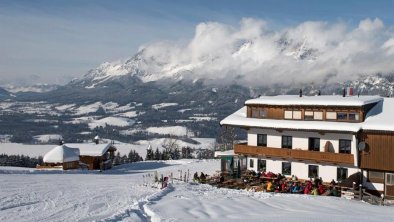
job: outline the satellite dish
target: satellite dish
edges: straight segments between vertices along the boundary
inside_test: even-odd
[[[360,151],[364,151],[366,148],[366,143],[364,142],[360,142],[358,145],[359,152]]]

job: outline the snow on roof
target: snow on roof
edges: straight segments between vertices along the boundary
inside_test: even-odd
[[[383,99],[385,100],[380,102],[376,105],[368,112],[366,116],[366,120],[362,124],[362,128],[365,130],[394,131],[394,98],[385,98]]]
[[[251,104],[274,105],[306,105],[329,106],[362,106],[368,104],[377,102],[382,101],[383,98],[379,96],[348,96],[344,97],[340,95],[332,95],[310,96],[305,96],[299,97],[299,95],[279,95],[277,96],[262,96],[258,98],[254,99],[247,100],[245,103],[246,105]]]
[[[62,145],[54,148],[44,155],[43,160],[43,162],[48,163],[61,163],[75,161],[79,161],[79,150],[77,149],[68,147],[64,145]]]
[[[111,146],[111,144],[109,143],[95,144],[97,143],[70,143],[66,145],[73,148],[78,148],[81,156],[101,156],[105,154]]]
[[[215,151],[214,155],[215,159],[216,157],[229,156],[237,156],[237,154],[235,154],[233,148],[232,150],[222,151]]]
[[[365,121],[360,123],[320,121],[289,120],[263,119],[247,118],[246,113],[246,106],[227,117],[220,122],[221,125],[230,125],[237,126],[258,127],[265,128],[284,129],[307,130],[341,131],[346,132],[357,132],[362,129],[369,130],[394,131],[394,98],[388,98],[374,97],[379,98],[379,102],[367,113]]]

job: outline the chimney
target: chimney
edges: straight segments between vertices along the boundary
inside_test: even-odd
[[[98,135],[96,136],[95,136],[93,141],[97,144],[99,144],[99,141],[100,139]]]
[[[347,89],[343,88],[343,97],[346,97],[346,90]]]
[[[302,97],[302,89],[300,89],[299,93],[299,97]]]
[[[318,90],[318,96],[321,96],[321,92],[322,91]]]

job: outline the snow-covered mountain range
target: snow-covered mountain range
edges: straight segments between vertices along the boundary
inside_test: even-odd
[[[203,72],[212,72],[216,65],[224,60],[229,59],[219,56],[207,55],[200,57],[195,60],[183,61],[175,61],[168,57],[163,57],[160,55],[152,55],[149,49],[143,49],[134,56],[124,61],[104,62],[97,67],[88,71],[82,78],[72,80],[73,84],[83,85],[86,88],[93,88],[98,85],[106,84],[106,82],[115,80],[124,77],[136,77],[140,80],[145,83],[154,81],[169,80],[173,82],[182,80],[187,81],[193,81],[202,80],[211,84],[223,84],[219,81],[223,73],[220,72],[228,72],[228,70],[217,70],[217,75],[205,76]],[[301,42],[296,42],[290,39],[286,39],[283,37],[277,41],[275,46],[280,52],[280,56],[297,61],[303,61],[310,62],[316,59],[318,55],[318,49],[309,47],[306,38]],[[238,42],[234,45],[232,51],[228,54],[234,61],[243,60],[242,57],[253,52],[255,43],[253,40],[243,40],[242,42]],[[236,73],[230,74],[229,78],[235,78],[231,81],[225,81],[228,83],[234,83],[243,73]],[[239,84],[243,83],[242,79],[239,79]]]
[[[394,66],[391,59],[394,55],[390,50],[390,36],[383,36],[375,41],[376,30],[383,28],[380,20],[363,20],[358,27],[350,31],[338,31],[338,27],[320,23],[306,23],[292,29],[275,32],[265,30],[264,25],[254,20],[244,20],[238,30],[215,23],[203,23],[197,26],[195,36],[187,43],[155,43],[143,47],[133,56],[122,61],[108,62],[104,63],[65,85],[57,87],[43,86],[44,90],[33,92],[16,91],[12,95],[6,91],[0,91],[0,100],[6,100],[5,108],[16,120],[5,117],[0,121],[12,123],[23,121],[19,126],[36,118],[42,119],[46,115],[52,123],[57,114],[62,118],[61,124],[57,124],[56,133],[68,134],[62,137],[74,138],[97,125],[104,134],[109,125],[116,127],[125,132],[139,132],[158,125],[162,127],[183,127],[197,136],[215,137],[219,127],[218,121],[241,107],[245,100],[262,95],[298,94],[300,87],[305,95],[314,95],[320,91],[322,95],[341,94],[344,87],[352,86],[355,93],[391,96],[394,92]],[[40,121],[29,133],[36,135],[55,133],[43,129],[44,121]],[[114,104],[118,107],[130,107],[122,112],[108,109],[103,105],[96,104]],[[91,113],[81,114],[77,111],[83,107],[93,107],[98,107]],[[4,134],[11,134],[13,125],[5,126],[0,129]],[[121,126],[108,124],[113,117],[122,122]],[[78,124],[81,132],[78,132],[66,124]],[[60,111],[53,107],[66,107]]]

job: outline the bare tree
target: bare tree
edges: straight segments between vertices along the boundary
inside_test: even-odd
[[[170,137],[171,138],[166,138],[161,145],[164,149],[166,154],[167,154],[167,158],[175,159],[179,159],[180,155],[180,147],[179,142],[176,138]]]
[[[222,151],[229,150],[233,149],[234,145],[235,144],[237,139],[237,135],[235,131],[235,128],[230,126],[222,126],[219,133],[217,140],[217,145],[218,149]]]

